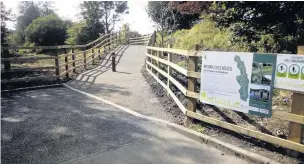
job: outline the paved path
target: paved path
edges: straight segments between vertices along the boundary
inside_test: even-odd
[[[1,100],[1,161],[3,164],[28,163],[34,164],[39,163],[68,163],[77,164],[81,163],[86,164],[92,163],[107,164],[125,164],[166,163],[170,164],[183,163],[195,164],[196,163],[228,163],[237,164],[246,162],[228,155],[224,155],[217,149],[199,143],[171,130],[164,124],[139,118],[114,107],[101,102],[63,87],[20,92],[9,95],[2,95]]]
[[[134,46],[130,46],[120,47],[118,51],[118,55],[116,59],[117,65],[117,72],[112,72],[111,67],[111,60],[110,55],[106,56],[104,61],[102,62],[100,66],[95,68],[96,69],[89,70],[79,75],[76,79],[69,83],[73,87],[78,89],[95,95],[111,101],[115,103],[126,107],[148,116],[152,116],[158,118],[174,122],[174,117],[166,112],[162,106],[158,101],[157,97],[153,94],[149,86],[142,75],[141,70],[144,64],[146,55],[146,50],[145,46]]]

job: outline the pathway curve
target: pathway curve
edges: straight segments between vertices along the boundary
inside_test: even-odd
[[[89,70],[81,74],[74,80],[68,84],[78,89],[95,95],[138,112],[145,115],[154,117],[166,120],[173,122],[175,121],[174,117],[170,114],[164,111],[164,107],[159,103],[157,97],[153,93],[150,88],[148,84],[141,73],[141,70],[145,62],[146,52],[145,46],[137,46],[134,45],[130,46],[120,46],[116,52],[118,55],[116,59],[117,64],[116,68],[117,72],[112,72],[111,63],[111,59],[110,55],[105,56],[105,59],[101,62],[100,66],[96,67],[95,69]]]

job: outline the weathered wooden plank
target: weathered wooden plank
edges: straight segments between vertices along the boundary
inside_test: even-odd
[[[256,131],[252,130],[236,125],[226,122],[218,120],[217,119],[202,115],[191,111],[187,111],[186,114],[189,117],[197,119],[213,125],[214,125],[233,131],[239,133],[268,142],[274,144],[290,149],[300,152],[304,153],[304,145],[294,142],[283,139],[270,135],[266,134]]]
[[[291,121],[292,122],[302,124],[304,125],[304,116],[302,115],[295,114],[281,111],[273,111],[272,116],[275,118],[277,118],[281,120]]]
[[[153,59],[162,63],[166,65],[168,65],[175,70],[180,73],[186,76],[187,76],[187,70],[171,62],[168,62],[168,61],[157,57],[149,54],[147,54],[147,56],[153,58]]]
[[[147,64],[153,68],[158,72],[164,76],[165,77],[169,79],[184,95],[186,95],[187,89],[183,86],[177,81],[172,77],[167,75],[167,73],[162,70],[158,68],[154,65],[151,63],[147,61]]]
[[[169,93],[169,89],[171,92],[172,84],[172,83],[168,78],[167,83],[167,96]],[[171,76],[172,78],[172,67],[169,66],[171,65],[167,65],[167,71],[168,77]],[[172,55],[173,54],[169,53],[167,55],[167,63],[172,63]],[[168,44],[168,48],[172,48],[172,45],[170,44]]]
[[[190,56],[189,58],[188,65],[188,71],[193,71],[194,73],[197,69],[198,65],[197,60],[198,58],[194,56]],[[187,98],[187,111],[197,112],[196,111],[196,104],[197,100],[196,98],[188,97]],[[188,82],[187,91],[194,92],[196,91],[197,83],[197,79],[192,77],[188,77]],[[187,126],[193,123],[193,119],[189,117],[187,117],[185,122]],[[198,45],[195,45],[194,50],[196,51],[200,50],[199,49]],[[185,95],[187,95],[187,92],[186,93]]]
[[[177,54],[185,56],[189,56],[188,53],[190,51],[186,50],[176,49],[166,48],[154,47],[148,46],[145,48],[157,51],[161,51],[171,53]]]

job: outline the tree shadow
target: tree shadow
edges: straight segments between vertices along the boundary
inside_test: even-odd
[[[270,135],[273,135],[272,132],[271,132],[259,124],[254,120],[245,115],[244,113],[235,111],[236,114],[238,115],[244,120],[255,127],[262,132]]]
[[[119,63],[122,57],[124,52],[128,49],[129,46],[127,45],[121,45],[119,46],[113,50],[106,53],[102,59],[100,60],[100,64],[96,68],[92,69],[80,74],[73,80],[69,83],[73,83],[73,85],[77,85],[77,87],[81,88],[85,85],[91,86],[96,85],[94,88],[98,87],[102,87],[103,86],[98,86],[98,84],[95,84],[96,78],[108,71],[111,70],[112,62],[111,53],[114,52],[117,54],[116,60],[116,65]],[[113,86],[115,87],[119,89],[119,87],[117,86]]]

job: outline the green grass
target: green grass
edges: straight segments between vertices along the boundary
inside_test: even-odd
[[[192,124],[190,127],[190,129],[194,130],[201,133],[205,131],[205,127],[201,126],[203,125],[197,124]]]

